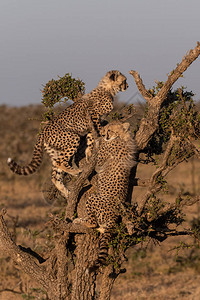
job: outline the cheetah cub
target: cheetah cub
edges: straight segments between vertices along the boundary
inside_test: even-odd
[[[88,217],[85,219],[75,219],[74,222],[79,223],[92,228],[98,227],[98,229],[101,233],[99,252],[98,258],[90,269],[92,270],[103,264],[105,264],[108,252],[108,244],[111,237],[111,232],[117,221],[120,215],[120,202],[125,201],[127,196],[130,172],[132,168],[137,164],[136,159],[137,148],[129,127],[130,127],[129,123],[122,123],[118,121],[115,121],[105,126],[102,130],[102,136],[100,139],[100,144],[97,156],[97,160],[96,169],[98,178],[97,189],[96,193],[91,195],[86,202],[86,206]]]
[[[63,184],[64,172],[74,175],[78,175],[81,171],[78,167],[73,168],[70,164],[74,155],[77,151],[80,141],[80,137],[85,135],[95,129],[100,131],[100,119],[104,114],[108,114],[113,108],[113,100],[115,95],[120,91],[125,91],[128,87],[125,76],[116,70],[113,70],[106,73],[106,74],[100,81],[96,88],[68,107],[45,126],[39,135],[33,152],[33,156],[31,162],[27,165],[22,167],[9,157],[8,160],[8,165],[13,172],[22,175],[28,175],[33,173],[37,170],[41,163],[43,155],[44,148],[50,156],[52,163],[52,181],[57,188],[65,198],[69,196],[69,191]]]

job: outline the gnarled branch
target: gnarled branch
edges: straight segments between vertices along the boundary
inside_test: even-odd
[[[154,134],[158,127],[159,114],[162,104],[165,100],[169,91],[173,85],[182,74],[192,63],[199,56],[200,52],[200,44],[199,41],[194,49],[190,50],[189,54],[185,55],[182,60],[180,64],[177,65],[176,69],[172,71],[167,80],[155,97],[151,98],[149,94],[146,90],[142,81],[139,75],[136,71],[131,70],[130,73],[134,78],[138,88],[142,95],[148,102],[148,110],[146,115],[141,121],[139,129],[136,134],[135,138],[139,149],[142,150],[146,147],[153,134]]]
[[[91,174],[95,167],[96,161],[96,155],[98,146],[98,142],[97,144],[95,144],[93,149],[92,154],[88,163],[86,163],[86,159],[85,158],[81,160],[80,164],[83,170],[83,172],[75,179],[68,184],[67,187],[70,191],[69,200],[68,198],[65,216],[65,218],[73,219],[74,217],[74,213],[78,200],[79,194],[83,187],[85,182],[87,181],[90,174]]]
[[[147,102],[151,102],[150,101],[153,97],[151,93],[147,91],[143,82],[140,76],[137,71],[131,70],[129,73],[134,77],[136,85],[137,85],[138,89],[143,97]]]
[[[48,276],[44,267],[37,264],[33,258],[27,251],[23,251],[23,247],[17,246],[13,240],[4,220],[4,216],[6,212],[5,210],[2,210],[0,214],[0,247],[2,251],[6,252],[6,254],[12,258],[19,267],[22,270],[32,278],[38,282],[39,282],[42,287],[47,291],[49,289],[56,289],[56,284],[55,286],[54,278],[50,276]]]

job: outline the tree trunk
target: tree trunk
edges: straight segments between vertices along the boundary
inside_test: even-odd
[[[91,300],[95,299],[96,274],[92,273],[92,274],[89,273],[87,268],[88,268],[94,260],[96,256],[98,247],[98,239],[95,235],[87,234],[85,235],[77,235],[75,239],[77,247],[75,252],[76,258],[76,265],[75,265],[72,288],[71,300]]]

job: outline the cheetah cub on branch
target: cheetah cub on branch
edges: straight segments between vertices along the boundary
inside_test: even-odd
[[[120,91],[125,91],[128,87],[125,76],[116,70],[113,70],[106,73],[106,74],[100,81],[96,88],[68,107],[45,126],[39,135],[33,152],[33,156],[31,162],[27,165],[22,167],[10,158],[7,161],[10,168],[13,172],[22,175],[28,175],[34,173],[39,167],[41,163],[43,155],[44,148],[50,156],[52,163],[52,181],[54,184],[64,197],[69,197],[69,192],[63,182],[64,176],[64,172],[74,175],[78,175],[81,171],[78,167],[74,168],[70,165],[72,159],[78,148],[80,141],[80,137],[85,135],[95,129],[100,131],[100,119],[104,114],[108,114],[113,108],[113,100],[115,95]]]
[[[102,136],[100,139],[100,144],[97,156],[97,160],[96,169],[98,178],[97,191],[89,197],[86,203],[86,206],[88,217],[84,219],[75,219],[73,223],[80,223],[88,227],[92,227],[93,228],[98,227],[98,229],[101,233],[98,259],[94,263],[94,265],[89,269],[93,270],[103,264],[105,264],[108,253],[108,244],[111,237],[111,232],[117,221],[120,215],[120,203],[125,201],[127,196],[131,168],[137,165],[136,159],[137,149],[136,144],[132,136],[129,123],[122,123],[118,121],[114,121],[102,128]]]

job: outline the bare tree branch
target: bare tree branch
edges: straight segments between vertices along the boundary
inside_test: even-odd
[[[26,252],[22,251],[19,246],[16,245],[12,239],[10,232],[9,232],[5,222],[3,216],[7,212],[3,209],[0,214],[0,249],[6,253],[6,254],[12,258],[19,267],[21,269],[27,274],[30,276],[42,285],[45,290],[51,289],[56,287],[54,283],[54,278],[50,277],[48,277],[46,273],[44,268],[36,263],[31,255]]]
[[[171,135],[171,136],[164,154],[163,160],[161,165],[152,175],[149,181],[149,184],[147,192],[146,192],[141,201],[139,201],[138,210],[138,214],[141,215],[146,203],[152,194],[159,191],[162,187],[162,184],[158,181],[159,176],[162,176],[162,172],[168,170],[168,172],[173,169],[173,167],[169,167],[167,162],[170,155],[175,142],[176,142],[177,138],[173,135]]]
[[[200,196],[196,196],[194,197],[183,199],[181,199],[180,203],[176,203],[165,205],[165,207],[159,210],[157,214],[157,216],[161,216],[161,215],[165,214],[170,211],[173,210],[178,207],[181,208],[185,207],[186,206],[191,206],[200,201]]]
[[[187,69],[193,62],[193,61],[197,59],[200,54],[200,43],[198,42],[197,41],[197,46],[193,49],[190,50],[189,53],[184,56],[180,64],[177,65],[176,69],[172,71],[167,80],[161,89],[156,96],[161,103],[163,102],[163,101],[166,97],[168,92],[172,86],[183,73],[183,72],[187,70]]]
[[[134,77],[136,85],[137,85],[138,89],[139,90],[141,94],[147,102],[151,102],[150,101],[153,97],[151,93],[147,91],[140,76],[137,71],[131,70],[129,73]]]
[[[85,158],[80,161],[81,165],[80,165],[83,170],[83,171],[77,178],[72,181],[68,183],[67,187],[70,191],[69,199],[67,199],[67,205],[66,209],[65,218],[68,218],[72,220],[74,217],[74,213],[78,200],[79,194],[83,187],[85,182],[87,181],[90,174],[91,174],[95,167],[96,161],[97,145],[95,144],[93,149],[92,154],[88,163],[87,164]]]
[[[166,215],[169,213],[170,213],[178,208],[179,209],[181,209],[186,206],[191,206],[200,201],[200,196],[197,196],[193,197],[184,199],[180,198],[178,202],[176,199],[176,202],[171,204],[171,203],[166,204],[165,206],[158,211],[157,212],[155,216],[152,216],[148,218],[148,221],[151,222],[155,221],[155,220],[164,215]],[[170,230],[166,229],[168,230],[168,235],[172,235],[173,237],[173,234],[169,234],[174,232],[174,230]],[[179,232],[175,230],[175,231],[177,236]],[[188,231],[184,231],[187,232],[185,235],[188,234]],[[156,229],[159,231],[159,228]]]
[[[94,232],[93,230],[89,228],[84,226],[84,225],[73,223],[72,222],[68,223],[68,222],[57,217],[51,214],[50,215],[50,220],[47,224],[47,225],[51,225],[55,231],[60,232],[71,233],[84,234],[88,233],[92,233]]]
[[[139,90],[144,97],[148,103],[148,110],[146,115],[141,121],[139,129],[136,134],[135,138],[139,149],[143,150],[147,145],[152,136],[158,127],[159,114],[161,107],[162,103],[164,102],[171,87],[182,74],[192,63],[199,56],[200,52],[200,44],[199,41],[194,49],[190,50],[189,54],[185,55],[182,60],[180,64],[176,68],[176,69],[172,71],[167,80],[155,97],[151,98],[150,97],[143,84],[142,81],[137,72],[131,70],[130,73],[135,79]]]

